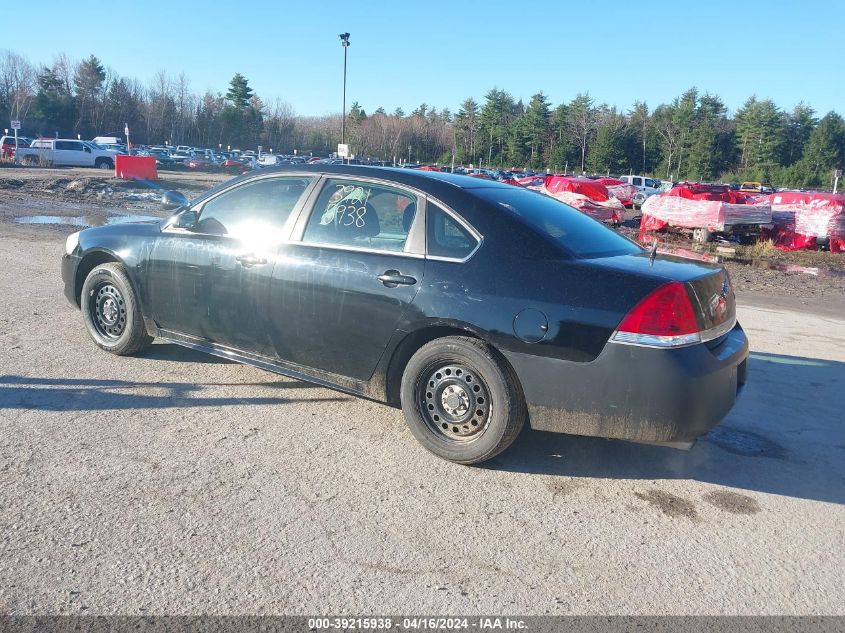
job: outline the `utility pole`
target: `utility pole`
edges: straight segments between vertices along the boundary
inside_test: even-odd
[[[341,140],[341,144],[345,144],[345,115],[346,89],[347,63],[347,50],[349,46],[349,40],[350,34],[347,32],[339,35],[344,53],[343,87],[343,98],[342,121]]]

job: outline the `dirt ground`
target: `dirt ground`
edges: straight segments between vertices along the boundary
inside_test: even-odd
[[[171,189],[179,190],[189,197],[195,196],[215,185],[228,179],[232,175],[192,172],[163,172],[163,177],[155,182],[141,182],[125,181],[114,178],[112,172],[85,168],[47,169],[46,168],[0,168],[0,222],[11,222],[20,217],[44,214],[59,216],[89,215],[85,211],[99,213],[111,211],[115,214],[143,210],[152,215],[163,215],[159,203],[162,192]]]

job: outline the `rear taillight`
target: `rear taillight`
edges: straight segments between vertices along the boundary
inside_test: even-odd
[[[684,285],[679,282],[670,282],[654,290],[635,306],[623,319],[611,339],[615,342],[656,347],[677,347],[701,342],[700,329],[694,308]]]

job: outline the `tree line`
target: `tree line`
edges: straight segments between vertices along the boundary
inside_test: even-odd
[[[523,167],[560,172],[616,174],[642,173],[665,179],[713,181],[767,180],[779,186],[830,188],[833,170],[845,164],[845,120],[835,111],[820,116],[804,102],[785,110],[770,100],[752,96],[732,114],[719,96],[690,88],[671,102],[651,108],[639,100],[626,112],[597,102],[586,92],[555,106],[541,90],[526,103],[500,88],[492,88],[480,102],[469,96],[455,112],[423,103],[407,115],[400,107],[388,113],[382,106],[369,114],[355,100],[347,114],[347,140],[357,157],[510,168]],[[60,54],[51,65],[35,66],[19,54],[9,51],[0,54],[0,116],[22,120],[25,133],[32,135],[92,138],[97,135],[121,135],[125,123],[129,125],[132,142],[246,149],[261,145],[276,152],[327,155],[340,143],[341,115],[299,116],[281,99],[265,104],[240,72],[232,78],[226,92],[196,94],[184,73],[173,77],[162,70],[146,86],[134,78],[122,77],[93,55],[75,62]]]

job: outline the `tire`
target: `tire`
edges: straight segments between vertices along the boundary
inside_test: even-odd
[[[146,331],[136,294],[123,266],[117,263],[107,263],[95,267],[88,275],[83,285],[81,296],[81,308],[84,322],[90,336],[101,349],[117,355],[126,355],[135,353],[150,345],[153,340]]]
[[[99,158],[101,159],[96,159],[95,164],[95,168],[102,169],[106,169],[110,170],[114,168],[113,162],[106,158]]]
[[[639,193],[635,194],[632,200],[632,208],[637,209],[641,208],[647,198],[645,194],[641,192],[637,192]]]
[[[517,377],[510,366],[497,352],[482,341],[467,337],[444,337],[425,344],[411,357],[403,373],[400,393],[403,412],[410,430],[415,437],[427,450],[446,460],[461,464],[477,464],[493,458],[511,445],[523,427],[527,414],[523,393]]]
[[[693,229],[693,241],[695,242],[704,244],[712,241],[713,235],[709,229],[705,227],[706,228],[699,228]]]

